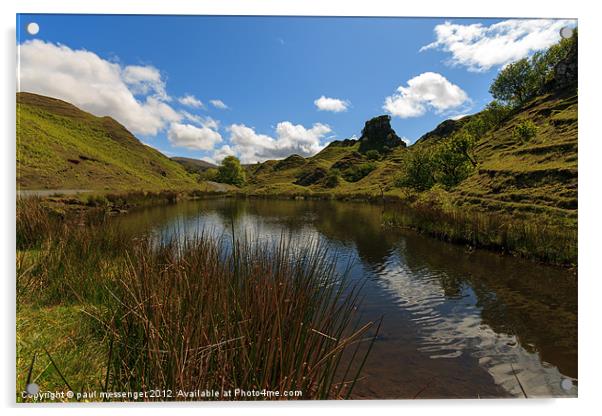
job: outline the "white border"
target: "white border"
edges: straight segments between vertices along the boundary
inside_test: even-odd
[[[541,411],[547,414],[562,414],[589,413],[599,403],[601,338],[599,298],[602,293],[602,275],[598,263],[601,229],[597,207],[602,203],[599,190],[602,180],[596,168],[602,163],[601,141],[602,113],[599,102],[602,95],[599,84],[602,16],[596,12],[595,2],[558,1],[530,2],[523,0],[506,0],[495,2],[459,0],[399,1],[301,0],[160,0],[99,0],[95,2],[71,0],[3,0],[0,4],[2,64],[0,111],[2,118],[2,160],[3,197],[0,205],[3,236],[0,254],[5,273],[1,274],[2,284],[2,358],[0,372],[0,392],[2,404],[8,408],[7,414],[28,414],[36,412],[46,415],[127,413],[148,415],[178,413],[195,415],[200,413],[260,415],[269,414],[345,413],[351,415],[364,415],[375,407],[379,412],[398,413],[445,414],[459,411],[464,415],[491,415]],[[190,405],[167,404],[151,406],[142,404],[68,408],[55,406],[40,408],[23,407],[15,408],[14,401],[15,320],[14,315],[15,232],[14,227],[15,175],[15,16],[16,12],[138,14],[293,15],[483,17],[570,17],[579,19],[580,62],[579,121],[579,338],[579,399],[549,400],[482,400],[312,402],[296,403],[202,403]]]

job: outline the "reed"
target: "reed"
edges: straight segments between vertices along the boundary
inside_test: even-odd
[[[158,396],[147,400],[200,399],[177,393],[211,390],[220,392],[236,390],[302,391],[301,397],[278,397],[284,399],[348,398],[376,335],[374,322],[361,323],[356,314],[361,290],[335,271],[335,257],[317,243],[296,244],[284,235],[278,242],[261,244],[247,238],[227,240],[201,233],[191,237],[178,235],[163,239],[150,235],[126,236],[110,223],[100,224],[80,218],[77,222],[49,216],[35,199],[17,203],[18,221],[31,220],[29,224],[18,225],[17,233],[21,248],[17,256],[18,312],[31,305],[42,306],[73,304],[82,306],[82,330],[93,327],[93,339],[106,344],[107,356],[103,374],[89,374],[90,379],[103,380],[102,390],[137,392],[171,391],[172,397]],[[71,380],[70,368],[58,365],[63,379]],[[341,365],[344,355],[354,357],[355,365]],[[247,397],[216,397],[220,399],[251,399]]]
[[[384,220],[388,225],[412,228],[445,241],[498,251],[557,265],[572,266],[577,264],[577,228],[568,225],[549,222],[544,219],[537,220],[533,219],[527,220],[504,214],[486,213],[468,209],[456,208],[445,208],[424,204],[419,204],[385,212]]]

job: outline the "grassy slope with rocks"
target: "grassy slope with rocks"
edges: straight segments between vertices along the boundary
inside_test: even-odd
[[[577,96],[575,87],[537,97],[512,114],[497,127],[487,133],[476,142],[475,150],[478,166],[467,179],[445,192],[446,196],[454,205],[469,206],[480,210],[511,213],[545,213],[559,217],[576,218],[577,212]],[[290,166],[280,161],[269,161],[249,167],[250,177],[248,191],[254,194],[286,194],[348,196],[365,196],[380,197],[382,189],[385,196],[405,198],[414,192],[395,185],[396,179],[409,152],[447,140],[467,120],[445,121],[408,148],[398,147],[374,162],[376,168],[358,182],[349,182],[342,178],[338,186],[330,188],[322,180],[305,186],[294,184],[302,173],[320,168],[328,171],[340,161],[358,154],[359,142],[343,146],[338,142],[330,145],[317,154],[302,161],[295,155],[296,162]],[[526,143],[514,138],[514,128],[524,120],[531,120],[537,127],[537,135]],[[366,156],[360,154],[355,163],[367,163]]]
[[[169,159],[158,151],[142,143],[120,124],[110,117],[96,117],[64,101],[29,93],[17,93],[17,182],[19,189],[88,189],[99,190],[140,189],[189,189],[198,186],[197,181],[178,163]]]

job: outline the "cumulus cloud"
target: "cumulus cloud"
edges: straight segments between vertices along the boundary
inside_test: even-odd
[[[190,124],[172,123],[167,135],[170,143],[176,147],[181,147],[193,150],[203,150],[205,151],[214,149],[216,144],[222,141],[222,137],[218,132],[207,127],[197,127]]]
[[[433,109],[437,114],[458,107],[470,101],[467,95],[459,86],[452,83],[440,74],[431,72],[425,72],[407,81],[407,86],[402,86],[398,87],[396,93],[386,98],[382,108],[392,115],[402,118],[418,117],[424,115],[428,109]]]
[[[466,25],[447,22],[437,25],[434,29],[436,40],[420,49],[422,51],[432,49],[442,50],[451,54],[448,64],[465,66],[471,71],[485,71],[495,66],[502,66],[511,62],[527,56],[535,51],[544,49],[557,42],[560,38],[559,31],[563,26],[574,26],[576,22],[572,20],[527,19],[512,19],[486,26],[480,23]]]
[[[203,127],[206,127],[210,129],[217,130],[219,129],[219,121],[212,118],[208,116],[203,116],[195,114],[185,111],[181,111],[180,114],[186,119]]]
[[[193,95],[189,94],[179,98],[178,101],[182,104],[190,107],[199,108],[203,108],[204,106],[202,102]]]
[[[257,133],[254,129],[243,124],[231,124],[227,129],[230,134],[229,140],[230,144],[223,147],[214,152],[213,160],[219,161],[225,155],[233,154],[239,157],[243,163],[254,163],[272,159],[283,158],[293,154],[298,154],[302,156],[310,156],[320,151],[328,143],[322,143],[324,136],[332,131],[329,126],[319,123],[314,124],[310,129],[300,125],[296,125],[288,121],[284,121],[277,124],[274,137]]]
[[[212,99],[214,100],[210,100],[210,102],[215,108],[222,109],[226,109],[230,108],[221,100],[217,99]]]
[[[326,97],[323,95],[314,101],[315,106],[321,111],[340,112],[346,111],[350,103],[349,101],[333,98]]]
[[[146,66],[130,65],[123,68],[122,75],[123,80],[134,94],[141,95],[155,94],[162,99],[168,101],[170,100],[165,91],[165,84],[158,69],[151,66]]]
[[[165,83],[157,69],[151,66],[125,66],[102,59],[94,53],[82,49],[75,50],[63,45],[37,40],[32,40],[19,45],[19,83],[18,90],[36,93],[62,99],[96,115],[101,116],[109,115],[119,121],[135,134],[155,135],[169,124],[181,120],[182,116],[175,111],[167,102],[169,98],[165,92]]]

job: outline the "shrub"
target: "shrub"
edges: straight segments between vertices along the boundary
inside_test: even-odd
[[[529,141],[535,137],[537,132],[537,126],[530,120],[524,120],[514,127],[513,133],[513,137],[521,142],[525,142]]]
[[[396,181],[396,186],[404,187],[405,186],[412,188],[419,191],[430,189],[435,183],[433,158],[431,149],[427,148],[415,148],[407,153],[406,159],[404,165],[404,170],[400,176]]]
[[[233,156],[227,156],[222,162],[220,167],[218,168],[218,172],[216,180],[221,183],[225,183],[237,186],[242,186],[246,181],[246,176],[244,170],[241,165],[239,159]]]
[[[433,156],[436,174],[437,183],[438,182],[449,188],[454,186],[468,177],[476,165],[476,162],[471,154],[474,146],[474,137],[465,131],[460,131],[448,139],[438,146]]]
[[[342,174],[345,180],[349,182],[356,182],[360,180],[366,176],[370,173],[376,168],[376,164],[372,162],[361,163],[353,166],[343,171]]]
[[[331,188],[337,187],[340,183],[340,177],[341,175],[339,170],[337,169],[331,169],[328,173],[328,174],[325,181],[325,186]]]
[[[200,180],[207,181],[216,181],[218,177],[218,169],[214,168],[209,168],[199,174],[199,176]]]
[[[381,156],[377,149],[374,149],[367,151],[365,155],[367,158],[368,159],[374,161],[378,160],[382,157]]]

